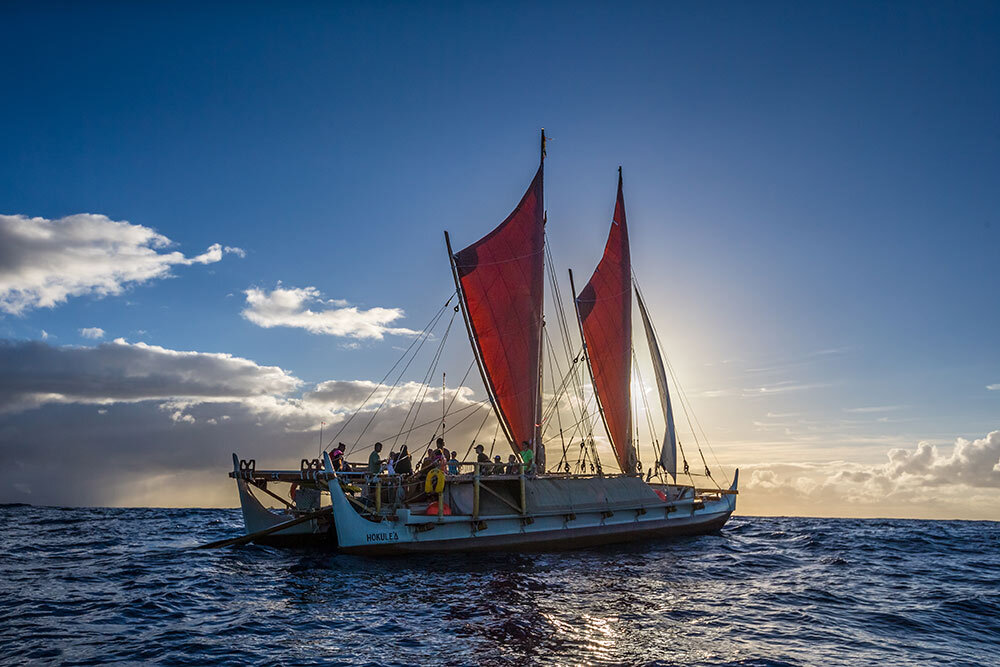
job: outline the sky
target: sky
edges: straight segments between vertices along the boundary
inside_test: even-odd
[[[618,165],[623,167],[633,263],[661,340],[703,433],[698,431],[717,479],[741,468],[740,513],[1000,519],[1000,6],[990,2],[532,3],[200,3],[15,3],[2,4],[0,159],[0,502],[76,505],[234,506],[230,452],[279,468],[317,454],[320,422],[335,432],[356,408],[366,423],[378,405],[363,400],[454,292],[442,230],[461,248],[493,229],[514,207],[537,168],[539,128],[551,136],[545,174],[547,241],[567,300],[566,268],[589,276],[602,251],[614,203]],[[475,371],[456,389],[472,358],[459,316],[445,342],[437,375],[423,379],[452,314],[450,310],[379,413],[360,441],[398,432],[414,397],[427,392],[427,420],[441,407],[440,371],[448,373],[447,400],[489,419]],[[479,417],[454,428],[450,442],[472,443]],[[691,429],[680,419],[680,438],[693,451]]]

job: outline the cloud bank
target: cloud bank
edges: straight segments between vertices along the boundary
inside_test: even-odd
[[[447,444],[463,453],[475,439],[490,448],[496,425],[489,407],[478,402],[469,387],[448,390],[405,381],[392,392],[367,379],[331,379],[307,386],[287,370],[228,354],[174,350],[120,339],[90,347],[56,346],[40,341],[0,341],[0,502],[85,505],[234,506],[239,501],[227,476],[233,450],[266,466],[297,467],[300,458],[316,457],[319,447],[319,423],[324,420],[327,441],[344,425],[348,427],[336,438],[354,447],[351,455],[362,458],[375,439],[397,448],[405,439],[413,450],[426,444],[439,426],[442,399],[455,402],[448,421]],[[920,442],[911,447],[888,447],[883,463],[865,464],[847,461],[820,463],[759,463],[743,466],[738,511],[745,514],[779,514],[1000,519],[1000,430],[977,439],[959,439],[949,446]],[[426,401],[421,410],[411,409],[421,396]],[[507,454],[502,438],[495,453]],[[550,449],[550,459],[559,460],[558,448]]]
[[[188,257],[177,251],[165,251],[172,243],[167,237],[147,227],[123,221],[114,221],[103,215],[79,214],[56,219],[31,218],[21,215],[0,215],[0,311],[19,316],[29,310],[56,306],[71,297],[85,295],[103,296],[120,294],[128,287],[169,276],[171,267],[219,262],[225,251],[242,256],[242,249],[213,244],[201,255]]]
[[[397,335],[414,335],[418,333],[409,329],[388,326],[405,315],[402,309],[377,307],[365,310],[354,307],[342,300],[325,300],[316,287],[294,288],[284,288],[280,284],[273,290],[269,291],[257,288],[246,289],[246,307],[241,314],[247,320],[263,328],[280,327],[300,328],[315,334],[322,334],[349,338],[381,340],[386,334]]]
[[[354,446],[353,454],[362,458],[375,439],[397,447],[407,439],[411,449],[424,446],[439,424],[442,398],[453,406],[448,443],[464,451],[491,410],[473,399],[472,391],[464,387],[446,391],[416,382],[401,383],[387,398],[388,389],[367,380],[326,380],[302,392],[303,383],[288,371],[227,354],[175,350],[119,340],[90,347],[55,346],[39,341],[0,341],[0,502],[83,505],[234,506],[238,501],[227,473],[231,467],[231,451],[276,467],[297,467],[300,458],[317,456],[320,420],[329,439],[357,408],[361,410],[337,439]],[[427,402],[421,412],[410,408],[421,395]],[[395,440],[400,430],[417,429]]]
[[[948,449],[926,442],[919,442],[913,449],[893,448],[887,451],[885,463],[870,465],[842,461],[838,462],[805,464],[783,463],[745,466],[744,471],[748,476],[741,494],[742,512],[776,514],[783,508],[786,513],[828,515],[832,512],[848,516],[904,516],[938,518],[977,518],[1000,519],[1000,431],[993,431],[982,438],[971,440],[960,438]]]

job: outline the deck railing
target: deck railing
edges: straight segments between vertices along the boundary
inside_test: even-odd
[[[351,503],[363,514],[369,516],[392,516],[407,503],[426,495],[437,498],[437,514],[440,521],[444,515],[444,499],[451,484],[472,481],[472,519],[477,522],[480,516],[482,492],[488,493],[523,516],[527,514],[526,479],[535,475],[524,463],[500,463],[471,461],[450,464],[450,468],[458,468],[459,472],[450,474],[445,469],[445,485],[441,493],[420,492],[428,473],[441,467],[424,465],[409,474],[389,474],[383,469],[377,474],[369,474],[366,464],[347,462],[348,469],[337,472],[336,476],[345,484],[362,492],[360,499],[348,496]],[[292,505],[266,488],[266,482],[273,481],[299,483],[309,482],[319,484],[327,482],[334,477],[320,466],[318,460],[303,459],[299,470],[256,470],[255,461],[240,461],[239,470],[230,473],[230,477],[238,477],[251,482],[258,488],[292,509]],[[490,487],[488,482],[517,481],[519,494],[516,502],[512,502],[509,495],[502,494]],[[686,485],[670,485],[682,488],[692,488],[694,496],[722,496],[738,493],[734,490],[697,488]],[[607,478],[631,476],[624,474],[589,475],[588,474],[544,473],[545,478],[570,479],[591,478],[598,476]],[[512,466],[517,466],[518,473],[508,473]],[[384,493],[389,489],[394,489],[395,493]],[[385,495],[392,498],[387,504]],[[461,472],[468,469],[472,472]]]

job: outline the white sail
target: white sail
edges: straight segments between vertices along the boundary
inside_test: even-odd
[[[676,481],[677,458],[676,453],[676,434],[665,369],[661,353],[647,312],[643,301],[637,290],[636,294],[655,373],[659,395],[666,425],[659,461],[660,466]]]

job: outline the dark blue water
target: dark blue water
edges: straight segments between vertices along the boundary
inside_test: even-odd
[[[193,551],[187,547],[239,533],[242,517],[234,510],[66,509],[0,505],[0,661],[7,664],[34,663],[88,664],[114,662],[183,664],[234,663],[279,664],[493,664],[556,663],[697,665],[1000,664],[1000,523],[735,517],[719,535],[555,554],[368,559],[334,554],[250,546],[216,551]]]

